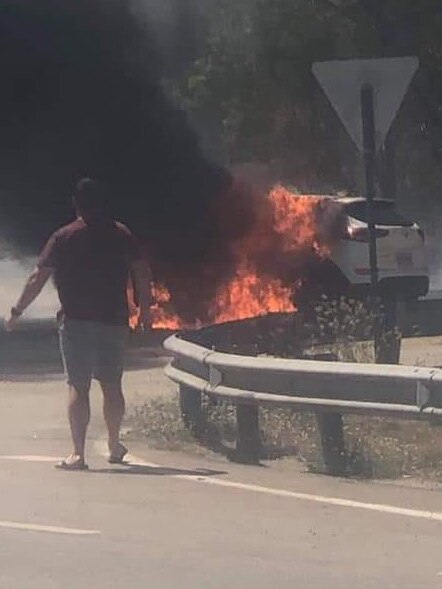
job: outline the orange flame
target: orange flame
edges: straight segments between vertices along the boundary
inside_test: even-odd
[[[167,288],[163,285],[152,285],[152,296],[156,303],[151,307],[152,321],[152,327],[155,329],[179,330],[185,327],[179,317],[167,309],[167,305],[171,302],[171,295]]]
[[[220,288],[213,306],[213,323],[221,323],[234,320],[238,320],[261,316],[270,313],[295,311],[295,307],[291,299],[292,295],[291,289],[283,286],[280,280],[258,275],[253,267],[245,265],[237,270],[236,275],[231,281]]]
[[[152,284],[151,289],[151,295],[154,302],[150,309],[152,324],[152,329],[165,329],[173,331],[183,329],[185,326],[178,316],[167,309],[167,305],[170,303],[171,297],[170,293],[166,287],[162,285],[156,285]],[[136,329],[139,323],[140,311],[138,307],[134,304],[134,298],[133,285],[128,285],[129,315],[130,313],[129,323],[130,329]]]
[[[312,247],[315,251],[321,255],[328,253],[328,249],[324,245],[320,245],[318,232],[317,213],[319,206],[324,201],[324,197],[316,196],[295,195],[281,186],[277,186],[272,189],[269,195],[273,213],[275,231],[282,236],[284,252],[292,252],[304,248]]]
[[[294,312],[296,308],[293,298],[293,285],[284,284],[280,278],[259,271],[256,261],[257,255],[266,255],[275,260],[283,254],[296,254],[305,251],[313,251],[322,258],[329,254],[328,247],[320,240],[317,215],[320,203],[324,202],[323,197],[296,195],[277,184],[265,198],[260,195],[253,202],[254,223],[248,234],[234,244],[235,268],[232,277],[219,287],[208,313],[210,323],[214,324],[255,317],[276,312]],[[194,327],[183,322],[179,316],[173,313],[172,296],[164,285],[152,285],[152,295],[155,302],[151,308],[152,328],[175,330]],[[130,325],[134,328],[138,322],[138,310],[132,304]]]

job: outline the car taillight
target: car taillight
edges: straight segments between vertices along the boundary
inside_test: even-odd
[[[350,240],[359,242],[368,243],[370,239],[370,235],[368,227],[348,227],[345,238]],[[384,229],[375,228],[375,237],[380,238],[388,236],[389,233],[388,230]]]

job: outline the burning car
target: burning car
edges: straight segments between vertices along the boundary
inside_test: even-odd
[[[429,272],[423,231],[416,222],[402,216],[397,210],[393,201],[377,198],[374,202],[374,216],[377,251],[379,294],[387,298],[406,299],[415,299],[428,293],[429,285]],[[335,208],[334,237],[329,256],[325,259],[319,261],[309,272],[308,283],[315,291],[330,295],[347,294],[358,296],[368,293],[370,286],[369,235],[367,220],[366,199],[359,197],[327,197],[329,203],[328,210]]]
[[[152,285],[152,327],[166,329],[193,329],[201,326],[241,320],[277,313],[293,313],[298,309],[311,307],[322,294],[332,298],[343,295],[365,296],[370,289],[369,234],[366,216],[366,201],[362,198],[340,198],[333,196],[297,194],[280,185],[275,185],[267,195],[249,193],[241,189],[231,193],[234,197],[223,201],[224,207],[215,212],[219,225],[219,235],[228,236],[222,256],[216,256],[189,279],[172,283],[156,280]],[[423,233],[416,223],[401,216],[396,210],[393,202],[378,199],[374,203],[375,227],[377,240],[380,294],[397,299],[417,298],[426,294],[429,286],[429,275]],[[239,232],[230,230],[235,218],[247,218]],[[137,310],[135,306],[130,324],[135,327],[138,321]],[[219,259],[229,261],[220,266]]]

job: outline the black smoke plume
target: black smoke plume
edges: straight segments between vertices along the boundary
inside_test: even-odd
[[[129,2],[121,0],[3,0],[0,4],[0,216],[0,231],[10,237],[24,251],[36,253],[53,230],[71,219],[70,194],[74,183],[84,175],[98,177],[110,187],[112,209],[115,215],[128,224],[145,242],[150,252],[155,277],[171,289],[177,310],[184,317],[201,316],[217,285],[229,270],[231,242],[245,231],[251,219],[231,197],[231,227],[220,229],[216,216],[223,195],[229,193],[230,179],[227,173],[205,160],[194,134],[187,123],[185,114],[165,100],[161,84],[161,66],[149,24],[134,17]]]

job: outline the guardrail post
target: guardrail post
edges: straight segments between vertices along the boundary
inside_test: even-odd
[[[195,437],[201,437],[204,428],[203,424],[202,395],[200,391],[183,385],[179,386],[180,400],[180,404],[181,414],[186,428],[190,430]]]
[[[396,332],[388,332],[383,335],[378,345],[376,352],[376,363],[383,364],[399,364],[401,347],[401,335]]]
[[[347,456],[344,436],[342,415],[338,413],[331,413],[317,412],[316,417],[321,439],[322,454],[324,463],[326,470],[329,474],[337,476],[345,474],[347,463]],[[334,354],[328,353],[314,355],[314,359],[320,361],[325,361],[334,362],[338,360]]]
[[[376,363],[385,364],[399,364],[400,359],[401,343],[402,338],[401,334],[398,330],[397,325],[398,303],[393,300],[384,301],[384,314],[381,320],[381,332],[377,347],[376,348]]]
[[[258,464],[260,459],[261,449],[261,442],[259,424],[259,406],[254,406],[237,404],[236,408],[237,418],[237,429],[236,460],[242,462],[253,464]]]
[[[341,414],[331,413],[317,413],[316,417],[321,437],[322,452],[324,464],[328,473],[337,476],[342,475],[346,472],[347,458],[343,429],[343,422]]]

